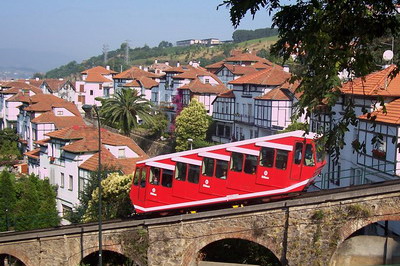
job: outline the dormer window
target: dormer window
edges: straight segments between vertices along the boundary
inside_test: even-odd
[[[210,80],[209,79],[205,79],[205,83],[210,83]]]
[[[120,148],[122,149],[118,149],[118,158],[126,158],[125,152],[125,148]]]
[[[63,115],[63,111],[57,111],[57,116],[62,116]]]

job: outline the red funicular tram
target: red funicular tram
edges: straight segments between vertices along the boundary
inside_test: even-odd
[[[156,212],[177,209],[188,209],[196,206],[229,202],[237,202],[242,200],[267,197],[292,192],[301,191],[307,187],[321,171],[326,162],[322,153],[317,153],[314,141],[315,133],[304,134],[303,130],[285,133],[219,145],[154,157],[137,163],[136,169],[130,195],[131,200],[137,213]]]

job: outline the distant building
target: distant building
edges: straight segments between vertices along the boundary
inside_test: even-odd
[[[184,46],[199,45],[210,46],[219,45],[223,43],[223,42],[216,38],[209,38],[205,39],[192,39],[177,41],[176,44],[178,46]]]

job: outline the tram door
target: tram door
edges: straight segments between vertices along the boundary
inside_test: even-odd
[[[302,169],[304,154],[304,144],[301,142],[296,142],[293,155],[293,162],[291,168],[291,173],[290,178],[293,180],[300,180],[302,175]]]
[[[144,200],[145,202],[146,184],[146,169],[145,167],[136,168],[133,184],[132,190],[134,190],[134,193],[132,199],[134,203],[135,204],[143,206]]]

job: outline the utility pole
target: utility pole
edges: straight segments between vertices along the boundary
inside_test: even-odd
[[[109,46],[108,44],[103,44],[103,50],[102,48],[104,59],[104,65],[106,65],[108,60],[108,56]]]
[[[129,65],[129,48],[130,50],[129,44],[130,40],[125,40],[125,45],[126,43],[125,50],[125,64],[128,65]]]

